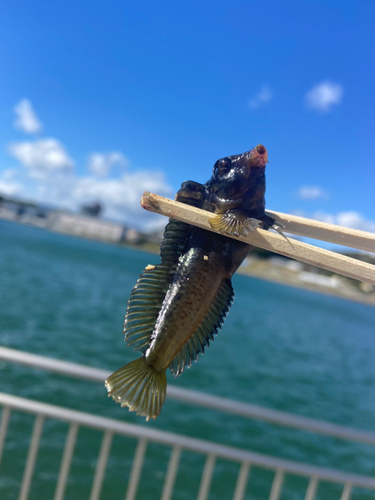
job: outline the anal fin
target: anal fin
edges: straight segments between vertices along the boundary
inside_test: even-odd
[[[209,311],[196,331],[192,336],[185,344],[169,365],[172,374],[176,377],[184,371],[185,367],[190,367],[192,362],[198,360],[199,354],[203,354],[206,347],[209,347],[210,343],[218,332],[234,299],[234,294],[230,278],[226,279],[223,283]]]

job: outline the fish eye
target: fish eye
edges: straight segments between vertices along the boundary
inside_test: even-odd
[[[218,176],[222,176],[226,174],[230,169],[231,165],[231,161],[228,159],[220,159],[215,163],[214,168],[214,173],[215,177]]]

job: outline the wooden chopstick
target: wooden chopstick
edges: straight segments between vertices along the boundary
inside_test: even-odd
[[[345,227],[287,214],[267,210],[266,214],[281,222],[285,228],[285,232],[320,240],[337,244],[369,252],[375,252],[375,233],[370,233]]]
[[[261,229],[257,229],[247,236],[227,236],[258,247],[316,266],[352,278],[375,285],[375,266],[343,255],[310,245],[291,238],[285,238],[280,235]],[[141,198],[141,205],[144,209],[194,225],[212,232],[217,232],[209,225],[209,220],[213,217],[212,213],[147,192]],[[284,224],[289,222],[289,216],[281,213],[278,219]],[[338,238],[325,229],[325,233],[320,233],[316,227],[312,232],[315,234],[331,234],[332,238]],[[305,223],[296,230],[307,231],[306,227],[309,223]],[[279,215],[275,212],[269,212],[270,215]],[[311,237],[311,233],[302,235]],[[286,231],[290,232],[289,226]],[[367,233],[359,231],[367,235]]]

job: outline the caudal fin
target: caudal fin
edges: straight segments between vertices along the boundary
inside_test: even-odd
[[[108,395],[123,406],[128,406],[131,411],[135,411],[140,415],[145,416],[147,421],[151,418],[155,419],[159,415],[166,396],[166,376],[165,372],[158,372],[148,365],[144,357],[142,357],[129,363],[115,372],[105,381],[105,385],[108,391]]]

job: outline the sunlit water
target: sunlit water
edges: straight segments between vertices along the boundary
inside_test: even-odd
[[[375,428],[375,308],[348,301],[242,276],[235,276],[233,280],[236,298],[222,331],[201,359],[175,381],[169,376],[171,384],[370,431]],[[118,247],[74,238],[0,221],[0,345],[114,371],[138,355],[124,344],[122,334],[123,315],[130,292],[139,274],[146,265],[159,262],[158,256]],[[375,449],[368,446],[341,441],[199,408],[167,400],[157,421],[146,424],[143,419],[121,408],[108,398],[102,385],[63,377],[25,367],[0,363],[1,391],[161,429],[299,461],[375,476]],[[0,471],[0,499],[17,499],[34,417],[13,412]],[[46,420],[30,499],[53,498],[67,428],[67,424]],[[79,434],[65,499],[79,500],[88,498],[102,435],[98,431],[82,429]],[[115,500],[124,498],[136,441],[118,436],[113,443],[101,498]],[[152,443],[148,448],[137,500],[160,498],[170,450]],[[201,456],[186,452],[182,454],[174,499],[196,499],[204,460]],[[232,498],[239,467],[235,464],[219,460],[216,466],[209,500],[224,500]],[[257,500],[268,498],[273,473],[253,467],[250,476],[246,499]],[[281,500],[304,498],[307,480],[287,476]],[[323,482],[317,493],[317,499],[335,500],[340,498],[341,489]],[[373,493],[355,489],[353,499],[367,500],[375,497]]]

